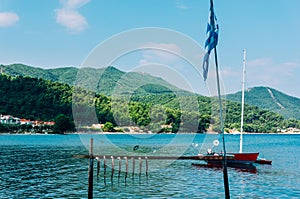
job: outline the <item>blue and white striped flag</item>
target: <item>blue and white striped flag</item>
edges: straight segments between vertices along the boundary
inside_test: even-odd
[[[219,28],[217,23],[217,19],[214,12],[213,7],[213,0],[210,0],[210,10],[208,22],[207,27],[207,31],[206,33],[208,37],[205,43],[206,54],[204,55],[203,66],[203,73],[204,81],[206,81],[208,73],[209,61],[209,56],[212,50],[217,46],[218,40],[218,34]]]

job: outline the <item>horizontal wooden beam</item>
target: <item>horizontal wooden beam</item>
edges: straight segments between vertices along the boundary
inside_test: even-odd
[[[129,159],[133,158],[137,159],[139,158],[153,160],[214,160],[218,161],[219,160],[223,160],[223,156],[204,155],[192,156],[141,156],[135,156],[131,155],[125,156],[127,155],[123,155],[119,156],[113,156],[114,157],[118,158],[118,157],[122,159],[125,158]],[[85,159],[91,158],[90,155],[75,155],[72,157],[77,158],[87,158]],[[105,157],[107,158],[112,156],[113,155],[93,155],[92,159],[93,158],[101,158]],[[232,159],[235,157],[231,156],[227,156],[227,159]]]

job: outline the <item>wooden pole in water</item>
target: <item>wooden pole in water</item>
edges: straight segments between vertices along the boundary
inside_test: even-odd
[[[146,165],[146,176],[148,176],[148,159],[149,158],[145,157]]]
[[[125,179],[125,184],[126,182],[126,181],[128,173],[128,161],[127,157],[124,157],[124,158],[126,162],[126,166]]]
[[[106,178],[106,166],[107,168],[106,162],[106,158],[107,157],[103,156],[104,170],[104,178]]]
[[[115,157],[111,156],[111,160],[112,158],[111,162],[112,166],[111,171],[111,182],[113,182],[114,170],[114,158]]]
[[[88,181],[88,199],[92,199],[93,197],[93,138],[91,138],[90,141],[89,159],[89,164]]]
[[[120,178],[121,170],[121,158],[120,157],[116,158],[119,160],[119,165],[118,178]]]
[[[96,157],[97,163],[97,179],[99,177],[100,171],[100,158],[98,157]]]
[[[142,161],[141,157],[137,158],[139,159],[139,176],[141,176],[142,166]]]
[[[135,166],[135,160],[132,156],[132,178],[134,178]]]

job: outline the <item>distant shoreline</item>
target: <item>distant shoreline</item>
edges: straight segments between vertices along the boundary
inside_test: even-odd
[[[154,133],[140,133],[142,132],[135,133],[131,133],[113,132],[77,132],[73,133],[56,134],[48,133],[50,134],[40,133],[0,133],[0,135],[87,135],[91,134],[98,135],[120,135],[124,134],[131,135],[157,135]],[[257,135],[300,135],[300,132],[292,132],[274,133],[254,133],[244,132],[243,135],[252,135],[250,134]],[[175,134],[173,135],[180,134],[201,134],[206,135],[204,134],[210,135],[215,134],[213,135],[217,135],[217,133],[159,133],[162,134]],[[225,135],[240,135],[240,133],[225,133]],[[220,133],[219,135],[221,135]]]

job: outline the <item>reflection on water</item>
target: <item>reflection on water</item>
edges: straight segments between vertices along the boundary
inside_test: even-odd
[[[229,168],[233,168],[234,169],[238,172],[247,172],[254,173],[254,174],[258,172],[258,171],[255,165],[245,164],[235,164],[233,165],[228,165]],[[212,165],[201,163],[192,163],[192,165],[200,168],[205,168],[218,169],[223,171],[223,169],[222,165]]]
[[[88,154],[87,150],[80,142],[78,136],[69,136],[35,137],[12,137],[0,136],[0,198],[87,198],[87,190],[88,182],[87,178],[88,160],[84,159],[73,158],[73,154]],[[122,161],[120,177],[118,171],[119,164],[118,159],[114,159],[114,173],[112,177],[111,158],[107,157],[106,177],[104,177],[104,165],[102,159],[99,176],[97,178],[97,161],[94,165],[94,198],[224,198],[223,177],[222,169],[197,167],[192,165],[195,161],[178,160],[170,162],[167,166],[161,167],[156,165],[167,165],[162,161],[149,160],[149,168],[157,166],[156,170],[152,170],[147,177],[145,171],[145,162],[142,163],[142,171],[139,175],[139,159],[135,160],[135,172],[133,177],[131,160],[129,160],[128,173],[126,180],[126,168],[124,158]],[[262,136],[255,135],[244,147],[246,151],[250,146],[254,151],[264,151],[265,156],[273,160],[273,165],[256,165],[256,172],[246,172],[242,169],[228,168],[230,189],[232,198],[298,198],[300,194],[300,177],[297,167],[299,163],[299,154],[293,153],[289,156],[279,152],[283,146],[285,150],[299,150],[299,137],[292,137]],[[140,154],[153,152],[153,148],[161,144],[158,138],[155,145],[150,145],[139,143],[139,149],[135,152]],[[136,144],[135,140],[126,140],[120,145],[132,151]],[[196,153],[195,144],[184,153],[191,154]],[[230,149],[237,138],[233,137],[229,138],[228,145]],[[194,143],[201,143],[202,138],[197,138]],[[266,145],[271,139],[275,144]],[[9,139],[14,139],[14,141],[8,142]],[[280,139],[284,144],[280,145]],[[249,139],[246,134],[245,139]]]
[[[84,152],[84,151],[76,148],[54,147],[38,147],[16,146],[3,146],[1,149],[1,162],[3,162],[0,167],[1,184],[0,199],[4,196],[10,196],[13,198],[27,198],[33,197],[37,198],[58,196],[62,197],[71,195],[76,196],[78,190],[84,191],[82,190],[86,187],[82,184],[86,184],[84,173],[86,173],[86,161],[72,159],[70,152],[73,151]],[[75,184],[79,185],[79,187],[73,185]]]

